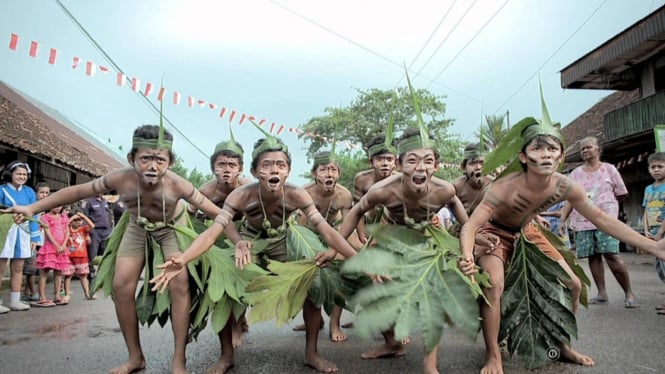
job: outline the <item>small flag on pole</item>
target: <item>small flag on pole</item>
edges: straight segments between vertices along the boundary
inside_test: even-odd
[[[173,98],[173,104],[175,105],[179,105],[181,98],[181,94],[178,92],[174,91]]]
[[[79,65],[81,60],[79,57],[75,56],[74,56],[72,60],[72,69],[76,69]]]
[[[232,109],[229,119],[230,124],[233,120],[235,116],[236,112],[237,111],[233,110]]]
[[[165,93],[165,89],[164,87],[160,87],[159,94],[158,92],[157,99],[158,101],[162,101],[164,97]]]
[[[219,116],[221,118],[223,118],[226,111],[226,108],[224,107],[222,107],[220,111]]]
[[[246,117],[247,116],[243,113],[241,116],[241,117],[238,124],[241,125],[244,121]]]
[[[124,86],[126,79],[126,77],[124,73],[118,72],[116,78],[116,84],[121,87]]]
[[[195,99],[193,97],[189,96],[188,97],[187,102],[189,107],[192,107],[194,103]]]
[[[285,127],[284,125],[280,125],[280,126],[277,132],[277,135],[280,135],[283,131]]]

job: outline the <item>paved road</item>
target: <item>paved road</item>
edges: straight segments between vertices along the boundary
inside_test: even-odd
[[[124,361],[126,353],[110,299],[102,298],[96,301],[85,301],[79,285],[73,284],[74,293],[70,305],[0,315],[0,373],[106,373],[108,369]],[[653,267],[653,260],[650,256],[629,254],[625,255],[638,299],[643,307],[639,309],[624,309],[622,291],[613,279],[608,279],[610,305],[595,305],[578,313],[580,339],[572,345],[596,360],[597,366],[588,368],[554,362],[536,372],[543,373],[665,373],[665,360],[663,346],[665,335],[665,316],[656,315],[654,307],[665,302],[665,285],[658,278]],[[313,373],[314,371],[303,366],[304,334],[291,331],[291,327],[301,320],[297,319],[291,325],[277,329],[271,322],[251,326],[244,345],[236,354],[236,366],[230,373]],[[327,330],[323,330],[319,346],[320,352],[337,364],[342,373],[418,373],[421,367],[422,349],[419,338],[415,336],[406,356],[398,358],[368,361],[362,360],[358,355],[382,340],[364,341],[355,336],[353,329],[348,329],[349,341],[342,343],[331,343],[327,338]],[[484,350],[481,338],[474,342],[453,331],[447,331],[444,336],[440,353],[440,370],[447,373],[477,373],[483,362]],[[172,346],[171,328],[157,328],[142,328],[141,336],[148,363],[147,373],[168,373]],[[188,366],[192,373],[201,373],[216,359],[219,352],[217,337],[208,329],[193,343],[188,346]],[[515,359],[506,359],[506,373],[530,373]],[[0,295],[5,301],[10,298],[5,288]],[[352,316],[345,312],[342,320],[351,320]]]

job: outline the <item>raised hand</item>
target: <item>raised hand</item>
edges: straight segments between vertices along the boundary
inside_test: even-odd
[[[181,255],[177,257],[172,257],[168,260],[162,264],[157,266],[157,268],[163,271],[148,282],[155,285],[152,287],[152,291],[157,291],[161,293],[168,287],[169,282],[184,270],[186,269],[186,264]]]

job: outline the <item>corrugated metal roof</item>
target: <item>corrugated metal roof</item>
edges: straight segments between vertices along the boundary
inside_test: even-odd
[[[84,130],[55,110],[0,81],[0,142],[27,152],[54,159],[75,169],[93,176],[100,176],[112,170],[123,167],[125,163],[124,158],[113,150],[87,135]]]
[[[665,48],[665,5],[658,9],[563,69],[561,73],[561,88],[611,89],[616,90],[631,90],[639,87],[640,79],[631,68],[649,58],[661,53]]]

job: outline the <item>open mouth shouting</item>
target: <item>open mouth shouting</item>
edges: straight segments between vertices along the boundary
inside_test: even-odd
[[[275,191],[280,187],[281,179],[280,177],[276,176],[272,176],[267,179],[267,184],[268,188],[274,191]]]
[[[148,184],[152,185],[157,184],[159,178],[159,174],[156,172],[144,172],[143,175],[144,178]]]
[[[327,179],[325,180],[324,180],[323,184],[326,190],[330,190],[334,188],[335,184],[335,181],[332,179]]]
[[[415,186],[417,190],[425,187],[427,183],[427,175],[423,174],[414,174],[411,179],[414,186]]]

